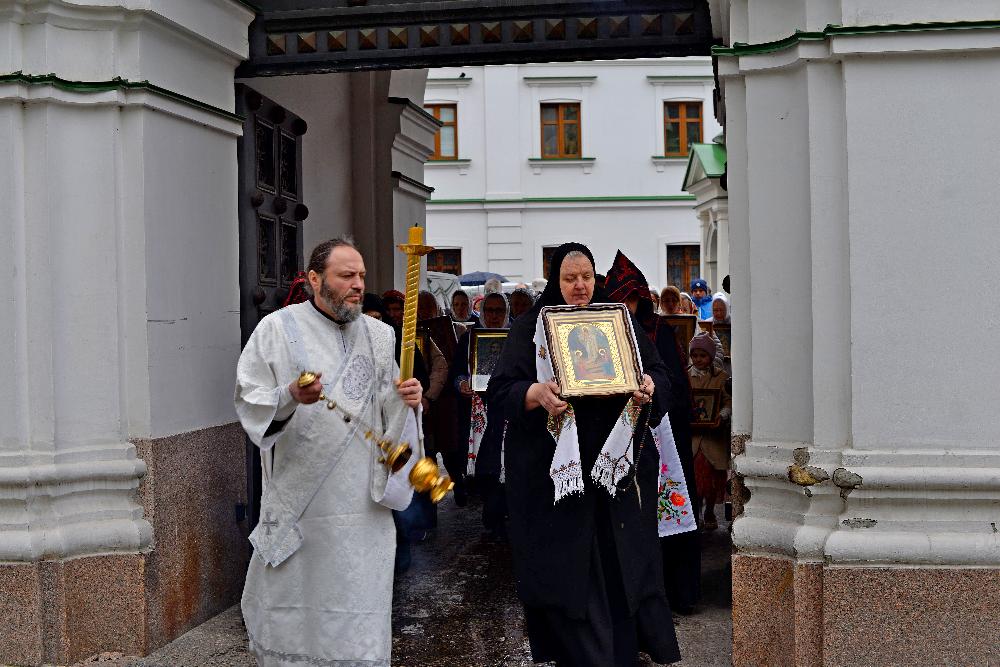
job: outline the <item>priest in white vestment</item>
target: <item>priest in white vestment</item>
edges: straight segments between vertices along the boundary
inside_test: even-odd
[[[254,550],[241,603],[252,651],[261,667],[301,666],[378,667],[390,665],[392,590],[395,536],[391,509],[405,509],[413,495],[407,473],[423,453],[416,412],[422,397],[418,380],[398,381],[393,328],[361,313],[365,271],[362,257],[350,242],[337,239],[320,244],[312,253],[308,275],[314,296],[311,301],[289,306],[265,317],[253,332],[238,362],[235,404],[242,426],[262,452],[264,480],[259,524],[250,536]],[[381,452],[367,432],[412,444],[413,454],[404,469],[391,474],[379,460]],[[304,370],[321,375],[313,384],[300,389],[297,380]]]

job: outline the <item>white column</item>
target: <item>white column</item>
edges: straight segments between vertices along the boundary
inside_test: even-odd
[[[392,237],[394,241],[392,248],[395,285],[405,286],[406,256],[395,248],[396,243],[405,243],[408,236],[408,228],[416,224],[425,229],[426,241],[426,204],[434,191],[424,183],[424,164],[434,151],[434,137],[439,127],[438,122],[419,105],[422,100],[428,70],[403,70],[393,72],[390,84],[390,98],[393,102],[393,112],[398,114],[397,129],[392,146],[393,206]]]
[[[1000,102],[1000,30],[992,23],[960,23],[996,18],[992,2],[968,2],[944,12],[925,3],[853,3],[851,11],[805,0],[774,7],[733,2],[733,41],[748,41],[718,63],[726,92],[734,299],[734,433],[751,426],[752,439],[734,464],[752,494],[733,530],[736,663],[774,664],[772,649],[794,664],[987,663],[997,635],[996,619],[973,610],[974,604],[997,605],[996,573],[1000,565],[1000,453],[995,446],[1000,414],[988,407],[1000,401],[996,375],[1000,338],[990,335],[992,322],[1000,320],[1000,304],[990,298],[971,299],[962,316],[972,317],[968,354],[950,325],[938,336],[940,304],[928,299],[942,282],[972,288],[995,276],[1000,243],[985,213],[1000,208],[1000,193],[989,179],[1000,170],[1000,156],[981,147],[1000,141],[994,110]],[[956,121],[940,123],[940,99],[955,101]],[[912,629],[940,623],[949,628],[932,637]],[[752,395],[752,423],[746,419],[746,390]],[[739,294],[749,287],[749,309]],[[963,640],[942,639],[961,631]],[[954,607],[955,595],[969,600]],[[777,48],[773,40],[791,35]]]
[[[731,220],[730,231],[730,261],[731,291],[734,308],[732,323],[733,412],[732,425],[734,438],[747,438],[753,428],[752,334],[750,314],[752,304],[751,295],[749,210],[747,136],[746,105],[746,90],[743,78],[734,76],[724,78],[727,115],[726,140],[728,173],[727,178],[729,199],[727,221]],[[724,73],[728,62],[719,61]]]
[[[176,3],[153,10],[109,9],[104,2],[41,5],[16,2],[4,14],[0,32],[9,38],[0,62],[3,74],[21,70],[23,76],[0,85],[0,147],[8,157],[0,167],[0,263],[9,269],[8,297],[0,302],[0,335],[9,342],[0,352],[0,367],[11,370],[0,390],[0,561],[32,561],[108,552],[135,552],[150,547],[153,534],[134,495],[146,467],[130,441],[232,421],[231,381],[215,372],[231,368],[239,349],[239,322],[225,312],[238,304],[236,280],[236,140],[242,125],[233,114],[232,70],[246,54],[246,27],[253,14],[230,0],[213,0],[201,3]],[[199,101],[195,104],[146,85],[144,81]],[[178,354],[176,340],[195,341],[194,349]],[[192,382],[188,372],[196,368],[200,383]]]
[[[722,291],[722,281],[730,272],[730,238],[728,214],[728,204],[726,199],[717,199],[713,204],[713,213],[717,228],[717,252],[716,256],[717,276],[717,284],[713,284],[713,290]]]
[[[711,225],[710,215],[707,210],[702,210],[698,212],[700,236],[700,254],[699,252],[700,262],[699,277],[705,277],[709,269],[709,255],[711,250],[709,246],[710,229]],[[689,286],[683,286],[682,290],[686,288],[689,289]]]

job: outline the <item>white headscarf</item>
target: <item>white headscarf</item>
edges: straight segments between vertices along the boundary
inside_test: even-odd
[[[715,318],[713,312],[713,322],[723,324],[727,324],[731,323],[731,311],[729,299],[723,292],[718,292],[713,295],[713,300],[712,302],[713,308],[716,301],[720,301],[726,306],[726,316],[724,320],[720,321]]]
[[[508,296],[501,291],[499,292],[493,292],[486,294],[480,304],[480,308],[481,310],[485,308],[484,304],[485,304],[487,298],[496,298],[497,295],[502,298],[505,306],[506,311],[503,324],[501,328],[510,328],[510,308]],[[483,320],[483,313],[480,313],[480,323],[485,327]]]

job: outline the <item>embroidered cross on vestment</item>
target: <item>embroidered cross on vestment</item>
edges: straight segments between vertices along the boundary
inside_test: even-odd
[[[279,527],[279,522],[271,520],[270,513],[267,513],[265,520],[262,523],[266,530],[266,533],[269,537],[271,534],[271,529]]]

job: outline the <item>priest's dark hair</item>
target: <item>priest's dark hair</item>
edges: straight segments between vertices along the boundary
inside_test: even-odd
[[[357,249],[352,237],[347,236],[332,239],[319,243],[313,250],[306,270],[315,272],[321,275],[324,273],[328,259],[332,251],[338,247],[346,246]]]

